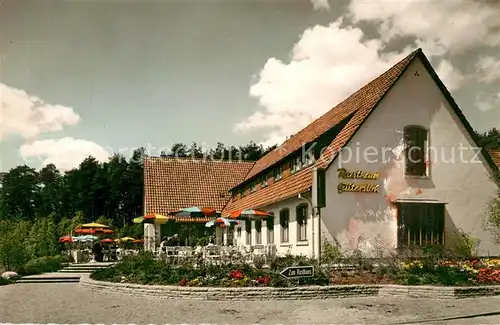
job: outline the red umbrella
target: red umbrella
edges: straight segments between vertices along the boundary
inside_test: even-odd
[[[252,218],[259,217],[263,218],[268,217],[273,215],[274,214],[270,213],[260,210],[254,209],[238,209],[240,210],[233,211],[227,218],[233,219],[242,218]]]
[[[137,244],[144,243],[144,240],[142,239],[135,239],[137,240],[133,240],[132,243]]]
[[[174,216],[179,217],[201,217],[214,216],[218,213],[216,209],[204,207],[187,207],[189,208],[184,208],[174,213]]]
[[[113,239],[107,238],[105,239],[103,239],[99,242],[104,243],[113,243],[114,241]]]
[[[68,235],[66,236],[64,236],[59,238],[59,242],[64,243],[69,243],[73,242],[72,237],[73,236]]]

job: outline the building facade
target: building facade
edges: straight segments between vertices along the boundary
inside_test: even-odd
[[[360,250],[366,254],[388,253],[402,247],[416,247],[438,243],[459,247],[466,238],[477,243],[475,254],[483,256],[500,256],[500,247],[485,228],[483,221],[488,201],[498,193],[498,186],[491,177],[498,169],[497,152],[485,152],[475,144],[470,126],[422,52],[418,50],[289,139],[279,148],[257,162],[243,182],[233,189],[233,197],[224,210],[228,213],[237,208],[248,207],[257,208],[274,213],[274,217],[264,221],[251,221],[241,225],[237,231],[236,240],[239,245],[275,244],[278,253],[317,256],[324,241],[336,244],[344,251]],[[314,214],[312,208],[313,177],[315,168],[325,169],[326,205]]]
[[[483,256],[500,256],[500,246],[483,226],[487,202],[498,193],[498,184],[492,179],[500,165],[500,151],[486,152],[475,144],[473,130],[420,49],[412,53],[287,140],[283,144],[254,163],[200,161],[153,159],[145,163],[145,213],[163,213],[190,206],[214,207],[222,210],[222,216],[237,210],[248,208],[272,212],[272,217],[240,222],[230,237],[235,244],[250,249],[271,244],[279,255],[291,254],[319,257],[323,243],[330,242],[345,251],[360,250],[365,254],[392,252],[399,248],[424,246],[437,243],[458,247],[466,237],[477,243],[475,254]],[[146,225],[145,234],[155,236],[152,225]],[[318,192],[324,193],[324,202],[318,207]]]

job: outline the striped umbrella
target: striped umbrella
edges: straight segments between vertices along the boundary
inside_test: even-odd
[[[233,219],[244,218],[263,218],[268,217],[273,215],[274,214],[270,213],[260,210],[254,209],[240,209],[235,211],[234,211],[227,216],[227,218]]]
[[[176,217],[199,217],[214,216],[218,214],[217,210],[212,208],[192,207],[187,207],[189,208],[184,208],[174,213],[175,218]]]
[[[233,224],[237,224],[239,223],[237,220],[224,218],[221,217],[214,220],[210,221],[205,224],[206,227],[212,227],[216,225],[218,225],[222,227],[226,227],[231,225]]]
[[[132,221],[135,223],[139,223],[143,222],[148,223],[163,224],[170,220],[172,220],[172,218],[170,217],[158,214],[148,214],[141,217],[137,218],[136,218]]]

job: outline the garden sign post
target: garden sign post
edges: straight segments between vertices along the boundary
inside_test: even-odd
[[[282,276],[288,279],[295,279],[307,277],[313,277],[314,275],[314,267],[312,266],[294,266],[292,267],[288,267],[283,270],[280,274]]]

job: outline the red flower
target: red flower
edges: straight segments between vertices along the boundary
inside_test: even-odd
[[[184,278],[180,280],[179,285],[182,286],[186,286],[188,281]]]
[[[236,270],[234,270],[230,272],[229,277],[235,279],[243,279],[245,277],[242,271]]]
[[[260,284],[267,286],[271,283],[271,279],[272,280],[270,276],[266,275],[261,277],[260,277],[256,279],[256,281],[259,285]]]

